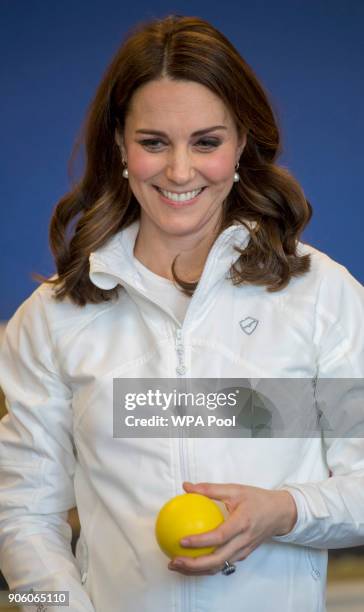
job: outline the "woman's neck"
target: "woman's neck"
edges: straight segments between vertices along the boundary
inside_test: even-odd
[[[209,251],[217,236],[215,223],[211,228],[204,226],[195,232],[183,235],[167,233],[157,226],[147,221],[143,221],[142,216],[139,230],[134,249],[134,256],[146,267],[160,276],[173,280],[171,268],[173,262],[176,257],[175,270],[179,278],[189,282],[197,281],[202,273]]]

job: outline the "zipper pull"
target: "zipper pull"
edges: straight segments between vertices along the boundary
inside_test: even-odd
[[[180,328],[176,330],[176,339],[175,344],[178,362],[178,364],[176,368],[176,372],[178,376],[182,376],[186,373],[186,369],[184,361],[184,348],[182,338],[182,331]]]
[[[177,329],[176,332],[176,343],[175,341],[176,347],[183,345],[182,338],[182,331],[181,329]]]

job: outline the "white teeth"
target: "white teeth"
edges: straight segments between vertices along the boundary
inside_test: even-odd
[[[203,188],[196,190],[179,194],[163,190],[158,188],[161,193],[166,197],[171,200],[177,202],[182,202],[190,200],[197,196],[203,189]]]

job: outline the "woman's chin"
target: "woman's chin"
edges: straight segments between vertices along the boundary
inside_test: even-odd
[[[159,224],[160,229],[166,234],[172,235],[176,237],[184,237],[193,236],[199,233],[205,234],[213,231],[211,221],[206,223],[206,219],[199,219],[194,220],[188,219],[173,219],[168,222],[165,217]]]

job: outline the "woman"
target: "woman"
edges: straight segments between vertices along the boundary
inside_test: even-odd
[[[248,65],[223,35],[202,19],[172,16],[142,25],[130,35],[117,54],[97,91],[86,124],[87,166],[82,180],[57,206],[51,222],[51,243],[57,266],[57,276],[42,284],[10,320],[3,349],[1,383],[8,398],[9,414],[1,423],[0,566],[11,588],[70,591],[70,609],[75,611],[246,610],[251,612],[292,610],[306,612],[323,610],[328,548],[359,545],[364,539],[364,446],[361,438],[197,438],[113,437],[113,379],[163,378],[356,379],[358,392],[364,369],[364,290],[345,269],[298,239],[310,217],[310,206],[292,175],[275,164],[279,151],[279,133],[267,97]],[[185,546],[217,546],[214,553],[194,559],[180,557],[167,564],[154,539],[154,521],[162,503],[184,490],[200,492],[225,504],[228,517],[215,531],[189,539]],[[82,531],[75,560],[71,552],[67,511],[77,503]],[[339,409],[351,411],[344,400]]]

